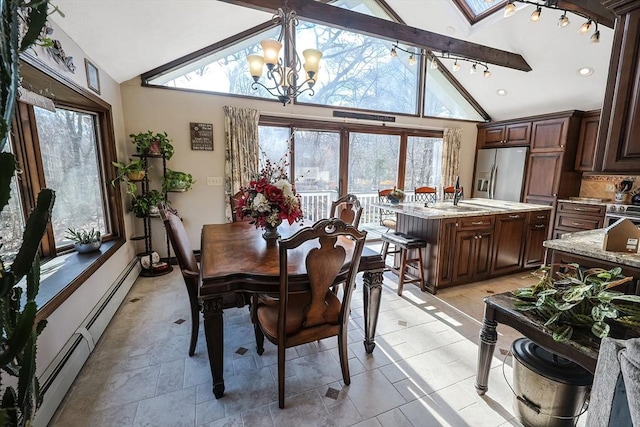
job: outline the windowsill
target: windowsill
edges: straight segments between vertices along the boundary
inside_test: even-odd
[[[43,319],[47,317],[58,307],[124,244],[124,239],[118,239],[103,243],[99,251],[85,254],[79,254],[75,252],[59,256],[46,262],[41,265],[41,278],[39,290],[36,300],[39,309],[37,315],[37,319]]]

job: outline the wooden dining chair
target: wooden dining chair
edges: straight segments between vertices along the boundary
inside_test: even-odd
[[[345,222],[352,225],[357,228],[359,224],[363,209],[360,202],[354,194],[348,194],[332,202],[329,217],[332,218],[340,218]]]
[[[231,201],[230,199],[231,204],[232,214],[232,221],[235,222],[250,220],[249,216],[243,219],[238,210],[239,208],[239,203],[243,196],[244,198],[244,191],[239,191],[231,196]]]
[[[278,381],[279,407],[284,409],[285,383],[285,349],[337,335],[340,362],[343,380],[346,385],[350,384],[347,342],[348,321],[350,310],[350,303],[366,235],[365,231],[361,231],[337,218],[319,220],[311,227],[304,228],[289,238],[279,241],[280,278],[279,297],[266,303],[258,303],[256,310],[256,321],[262,336],[256,334],[258,354],[263,354],[263,337],[277,345],[278,359]],[[289,253],[309,242],[317,246],[308,252],[305,261],[310,291],[302,293],[289,293]],[[335,283],[345,283],[340,293],[336,294],[330,290]],[[294,276],[291,280],[301,280]]]
[[[435,203],[437,200],[437,187],[421,186],[423,187],[418,187],[414,189],[414,198],[416,202],[424,202],[425,204],[430,203]]]
[[[395,212],[383,208],[379,208],[380,221],[380,225],[387,227],[387,229],[391,229],[395,230],[397,223],[396,216]],[[394,189],[384,189],[378,191],[378,203],[388,203],[389,201],[388,196]]]
[[[455,192],[455,187],[453,186],[449,186],[444,188],[443,193],[443,200],[453,200],[453,199]],[[463,187],[460,187],[460,191],[464,192]]]
[[[188,294],[191,312],[191,336],[189,348],[189,356],[193,356],[195,352],[198,337],[199,325],[199,317],[200,305],[198,299],[198,291],[200,284],[200,272],[197,262],[182,221],[175,210],[161,203],[158,207],[168,235],[180,268]]]

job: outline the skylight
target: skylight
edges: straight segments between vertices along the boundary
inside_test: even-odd
[[[473,24],[486,17],[502,7],[507,2],[503,0],[452,0],[464,14],[471,24]]]

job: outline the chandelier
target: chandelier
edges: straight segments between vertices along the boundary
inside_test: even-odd
[[[302,64],[295,45],[295,28],[298,24],[298,19],[295,11],[289,10],[285,1],[285,7],[279,9],[272,19],[275,24],[281,27],[279,36],[277,40],[269,39],[262,40],[260,44],[264,55],[248,55],[249,71],[253,79],[252,87],[255,91],[261,86],[285,105],[304,92],[314,95],[313,87],[316,81],[320,60],[323,54],[320,50],[312,49],[307,49],[302,52],[305,62]],[[260,82],[265,64],[267,68],[266,84]],[[284,46],[283,54],[280,58],[280,52]],[[300,72],[304,69],[304,75]]]

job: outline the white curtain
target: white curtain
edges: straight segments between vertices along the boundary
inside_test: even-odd
[[[442,153],[441,174],[440,188],[444,189],[445,188],[454,185],[456,177],[459,173],[461,140],[462,138],[462,129],[457,128],[453,129],[446,128],[448,129],[444,129]]]
[[[259,114],[258,110],[234,107],[224,106],[225,121],[225,210],[226,222],[232,222],[232,212],[231,197],[239,191],[241,186],[248,185],[258,172],[259,158],[258,130]]]

